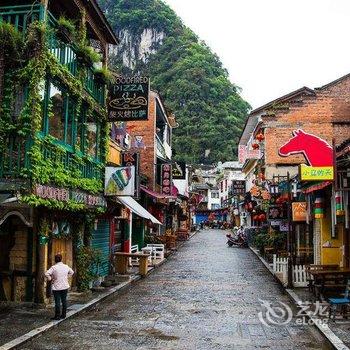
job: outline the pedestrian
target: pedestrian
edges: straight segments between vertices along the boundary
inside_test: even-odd
[[[51,281],[52,290],[55,302],[55,316],[51,319],[56,320],[63,319],[66,317],[67,303],[67,295],[69,287],[68,277],[73,276],[74,272],[70,267],[62,262],[62,254],[56,254],[54,258],[56,263],[45,273],[45,275],[48,281]],[[62,305],[62,313],[61,310],[61,303]]]

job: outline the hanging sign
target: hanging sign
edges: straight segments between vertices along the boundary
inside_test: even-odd
[[[108,103],[108,121],[131,121],[148,120],[149,88],[150,90],[150,81],[148,77],[137,76],[135,77],[118,77],[113,85],[109,88]]]
[[[124,167],[106,167],[105,172],[105,196],[134,196],[135,190],[135,166],[126,166]]]
[[[162,178],[162,193],[166,195],[171,195],[172,185],[172,168],[171,164],[162,164],[161,168]]]
[[[140,171],[139,172],[140,160],[140,154],[135,152],[134,153],[130,152],[125,152],[123,153],[122,154],[122,165],[125,166],[133,166],[135,169],[135,178],[134,176],[135,182],[135,192],[134,196],[139,199],[140,187],[140,179],[139,175]]]
[[[292,205],[292,220],[295,221],[306,221],[307,215],[307,203],[305,202],[293,202]]]
[[[334,180],[334,159],[333,148],[328,142],[313,134],[307,133],[300,129],[293,131],[293,137],[279,149],[279,155],[285,157],[295,154],[303,154],[309,165],[301,164],[299,170],[300,176],[300,180],[305,181]]]
[[[177,161],[179,162],[175,162],[172,167],[172,179],[180,179],[184,180],[186,177],[186,163],[181,161]]]
[[[235,180],[236,181],[232,181],[232,195],[235,196],[240,195],[244,195],[245,193],[245,181],[241,181]]]

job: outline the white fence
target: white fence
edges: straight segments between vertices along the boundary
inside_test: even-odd
[[[287,285],[288,275],[288,258],[278,257],[274,253],[273,258],[272,268],[274,273],[281,281],[285,285]],[[293,274],[292,272],[293,280],[293,287],[305,287],[308,285],[306,277],[305,265],[292,265]]]

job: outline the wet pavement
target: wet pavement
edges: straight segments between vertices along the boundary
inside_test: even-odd
[[[258,313],[262,310],[259,299],[275,303],[282,302],[292,307],[291,302],[271,275],[252,252],[248,249],[230,248],[226,246],[225,232],[220,230],[204,230],[196,235],[182,247],[178,253],[152,274],[119,295],[115,295],[88,312],[66,322],[38,338],[24,345],[21,349],[55,349],[97,349],[149,350],[180,349],[192,350],[239,349],[329,349],[313,326],[298,326],[293,318],[287,325],[264,326],[259,320]]]

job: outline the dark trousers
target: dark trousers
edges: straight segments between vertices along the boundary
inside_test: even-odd
[[[61,316],[62,317],[66,317],[67,303],[67,297],[68,289],[64,289],[66,290],[61,290],[55,291],[54,289],[53,294],[55,302],[55,317],[57,318]],[[61,308],[61,303],[62,305],[62,313],[60,312]]]

